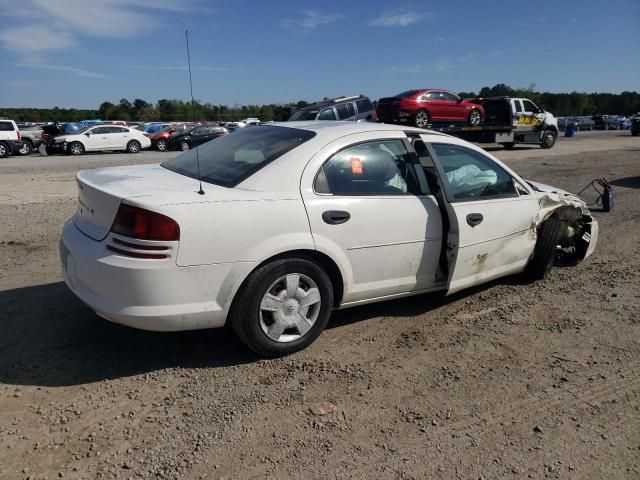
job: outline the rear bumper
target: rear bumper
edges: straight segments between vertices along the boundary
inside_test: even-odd
[[[79,231],[73,222],[69,221],[65,224],[59,246],[60,256],[65,283],[78,298],[102,317],[113,322],[140,329],[156,331],[178,331],[220,327],[224,325],[240,271],[251,269],[253,265],[233,263],[180,267],[175,264],[175,257],[162,260],[136,259],[114,254],[105,248],[110,237],[101,242],[92,240]]]

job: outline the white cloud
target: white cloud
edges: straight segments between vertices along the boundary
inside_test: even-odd
[[[15,67],[26,68],[30,68],[50,70],[55,70],[64,72],[72,74],[80,77],[91,78],[108,78],[106,75],[96,72],[74,67],[63,65],[48,64],[36,63],[27,63],[24,62],[20,63],[8,64]]]
[[[283,27],[302,32],[310,32],[317,29],[320,26],[329,24],[344,18],[343,14],[323,14],[316,11],[304,11],[301,18],[293,19],[285,19],[281,22]]]
[[[0,31],[0,41],[5,49],[21,54],[25,49],[31,52],[45,52],[66,49],[84,37],[113,38],[125,38],[137,36],[161,25],[158,12],[174,12],[190,10],[189,2],[177,0],[22,0],[0,0],[0,16],[8,18],[12,26]]]
[[[369,26],[380,27],[404,27],[426,20],[430,15],[429,13],[411,12],[397,12],[387,11],[369,22]]]

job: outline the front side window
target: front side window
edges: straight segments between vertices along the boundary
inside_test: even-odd
[[[337,195],[401,195],[416,192],[416,177],[409,159],[409,154],[402,140],[383,140],[358,144],[347,148],[337,153],[326,162],[320,170],[316,178],[314,188],[317,193],[329,193]]]
[[[528,100],[523,100],[524,111],[527,112],[532,112],[537,113],[539,110],[536,105],[532,102]]]
[[[289,121],[302,121],[315,120],[318,113],[318,108],[313,107],[311,108],[304,108],[296,111],[290,116]]]
[[[336,117],[334,112],[332,108],[328,108],[320,112],[317,119],[320,120],[336,120]]]
[[[256,126],[249,128],[239,129],[232,134],[219,137],[216,141],[210,142],[182,154],[161,164],[164,168],[192,178],[198,179],[198,169],[196,161],[196,154],[198,157],[202,181],[228,187],[233,187],[252,175],[268,164],[307,141],[315,136],[314,132],[299,129],[273,126]]]
[[[489,158],[473,150],[461,146],[446,144],[433,144],[435,153],[446,174],[444,180],[447,184],[453,200],[468,200],[507,195],[517,195],[512,177],[503,169]]]
[[[98,127],[91,130],[92,135],[93,134],[104,134],[111,133],[110,131],[110,127]]]
[[[456,95],[452,93],[448,92],[442,92],[442,98],[445,100],[452,101],[456,101],[456,103],[459,99],[460,98]]]

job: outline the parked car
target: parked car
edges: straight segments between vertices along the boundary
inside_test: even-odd
[[[594,252],[599,226],[580,197],[525,179],[477,146],[457,138],[410,127],[368,123],[288,122],[243,129],[157,165],[140,165],[83,171],[76,174],[80,207],[64,227],[59,249],[65,282],[74,294],[102,317],[118,323],[147,330],[169,331],[221,327],[228,321],[242,342],[263,356],[278,356],[299,350],[314,342],[326,325],[332,310],[432,291],[452,293],[500,277],[524,272],[531,279],[543,278],[559,254],[574,264]]]
[[[253,117],[249,117],[241,120],[239,121],[243,123],[246,125],[256,125],[260,124],[260,122],[259,118]]]
[[[23,145],[20,132],[16,124],[13,120],[5,119],[0,119],[0,158],[3,158],[13,154],[19,150]]]
[[[196,125],[183,123],[173,124],[169,125],[159,132],[150,135],[146,135],[152,140],[152,147],[160,151],[165,151],[169,149],[169,141],[171,136],[185,131],[194,127]]]
[[[640,134],[640,112],[631,118],[631,121],[630,128],[632,136],[636,136]]]
[[[619,129],[619,124],[616,116],[608,115],[595,115],[591,118],[594,122],[594,128],[597,130],[615,130]]]
[[[377,121],[377,115],[373,106],[369,98],[363,95],[347,97],[338,97],[313,103],[312,105],[294,111],[288,119],[290,121],[329,120],[356,121],[368,121],[373,122]]]
[[[21,155],[28,155],[37,150],[40,145],[45,139],[45,134],[42,128],[35,126],[25,128],[20,128],[21,140],[21,145],[17,152]]]
[[[155,123],[149,124],[144,127],[144,129],[137,129],[142,131],[145,135],[149,137],[150,136],[161,131],[172,124],[168,123],[164,122],[166,123]]]
[[[151,140],[138,130],[119,126],[100,125],[96,126],[89,126],[79,130],[72,134],[67,134],[60,136],[54,138],[53,151],[57,151],[74,155],[80,155],[86,152],[91,151],[125,150],[130,153],[136,153],[151,146]]]
[[[406,122],[423,129],[432,123],[461,123],[473,126],[478,126],[482,123],[484,116],[484,111],[481,106],[476,103],[468,102],[452,92],[441,89],[428,88],[405,91],[391,97],[380,98],[377,105],[377,116],[380,121],[386,123],[393,123]]]
[[[168,149],[173,150],[177,149],[180,150],[185,151],[222,136],[229,133],[227,129],[216,124],[209,125],[201,125],[181,132],[170,137],[168,141]]]
[[[577,118],[578,122],[578,129],[581,130],[586,130],[590,131],[594,130],[595,126],[595,122],[589,117],[579,117]]]

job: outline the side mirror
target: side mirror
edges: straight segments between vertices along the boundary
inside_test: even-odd
[[[90,131],[89,131],[84,134],[88,137],[91,136],[92,132]]]
[[[463,98],[459,97],[458,98],[457,103],[459,104],[463,102]]]

